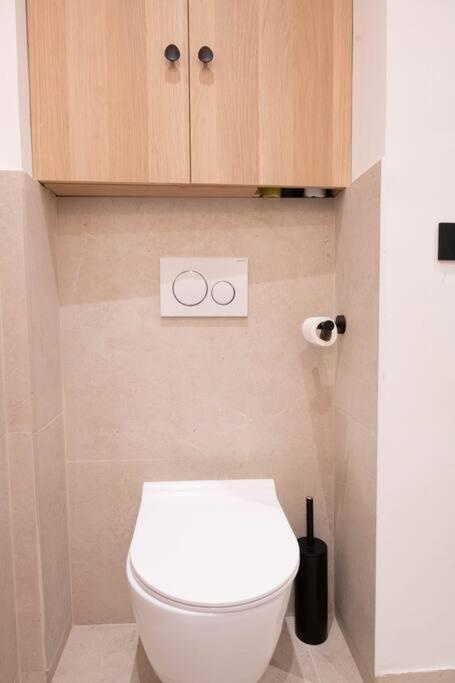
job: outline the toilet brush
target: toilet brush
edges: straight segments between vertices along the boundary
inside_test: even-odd
[[[313,497],[306,497],[307,525],[307,536],[298,539],[300,554],[300,564],[295,583],[295,628],[297,637],[305,643],[315,645],[323,643],[327,639],[328,631],[328,571],[327,544],[314,536]]]

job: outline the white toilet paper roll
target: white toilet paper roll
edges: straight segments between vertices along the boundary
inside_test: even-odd
[[[335,322],[330,317],[326,316],[317,316],[308,318],[303,323],[301,329],[302,329],[302,333],[306,341],[311,344],[320,347],[329,347],[333,345],[337,338],[338,334],[336,325],[334,324],[330,339],[326,341],[320,338],[322,330],[317,329],[320,324],[327,321]]]

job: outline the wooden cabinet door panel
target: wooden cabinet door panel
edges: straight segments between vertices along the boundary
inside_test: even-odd
[[[39,180],[60,181],[138,183],[187,183],[190,179],[189,135],[188,48],[187,0],[28,0],[30,78],[34,173]],[[171,43],[177,44],[181,53],[180,60],[173,65],[164,58],[164,48]]]
[[[350,0],[209,0],[189,0],[190,42],[190,74],[192,182],[292,186],[316,185],[325,187],[346,185],[350,178],[350,148],[352,8]],[[214,60],[205,66],[198,60],[198,49],[206,44],[214,51]]]

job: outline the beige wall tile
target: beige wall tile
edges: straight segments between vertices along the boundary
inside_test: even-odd
[[[24,225],[25,281],[27,300],[32,408],[32,429],[35,433],[33,440],[35,465],[37,515],[38,519],[43,603],[43,618],[42,625],[47,669],[55,667],[58,656],[63,646],[71,624],[71,595],[69,565],[68,527],[66,502],[65,446],[63,433],[59,325],[59,309],[54,242],[56,223],[56,198],[29,177],[25,175],[24,190]]]
[[[4,433],[0,438],[0,580],[0,679],[6,683],[13,683],[16,677],[18,669],[18,661],[16,627],[16,618],[14,588],[12,548],[11,541],[11,523],[8,468],[7,464],[6,441]],[[2,392],[2,386],[0,381],[0,395]]]
[[[335,601],[338,618],[349,643],[356,651],[357,662],[368,681],[374,678],[375,606],[376,519],[376,482],[377,436],[351,417],[336,409],[335,416],[336,469],[335,486]]]
[[[259,201],[131,201],[64,201],[59,204],[58,254],[62,302],[81,303],[62,308],[62,328],[69,459],[146,459],[154,456],[152,448],[172,453],[177,446],[210,453],[250,452],[261,446],[262,422],[300,411],[302,417],[288,433],[289,439],[311,441],[309,413],[312,400],[320,413],[330,411],[332,358],[304,352],[304,344],[299,329],[303,317],[333,305],[333,231],[331,205],[317,204],[312,208],[268,209]],[[159,316],[159,256],[174,253],[239,254],[250,256],[250,314],[248,320],[161,320]]]
[[[24,240],[24,174],[17,172],[0,172],[0,274],[4,353],[4,377],[6,401],[7,425],[11,431],[30,431],[32,422],[30,370],[28,341],[27,304],[25,277]]]
[[[334,431],[335,477],[335,578],[336,611],[341,627],[366,681],[374,679],[376,505],[377,417],[378,355],[380,182],[379,163],[336,198],[336,272],[335,283],[337,312],[345,314],[347,319],[347,332],[337,346],[335,393],[335,427]]]
[[[36,512],[35,481],[32,440],[31,435],[11,433],[8,439],[11,487],[11,502],[13,527],[14,561],[16,581],[16,604],[20,650],[21,671],[43,671],[45,665],[42,637],[43,614],[41,598],[41,573],[38,542],[38,530]]]
[[[5,354],[5,378],[8,424],[10,431],[25,432],[36,431],[62,411],[59,341],[59,313],[55,261],[53,254],[53,235],[55,231],[56,199],[24,173],[0,173],[0,280],[2,288],[2,307]]]
[[[280,306],[267,292],[251,292],[252,297],[261,298],[261,312],[249,327],[242,321],[217,321],[216,325],[204,322],[160,324],[157,299],[122,301],[70,307],[62,309],[62,321],[68,439],[68,457],[75,460],[98,459],[151,459],[157,450],[171,452],[181,448],[206,453],[207,457],[252,452],[262,447],[263,430],[275,422],[287,427],[287,438],[313,454],[324,432],[312,428],[314,423],[326,419],[331,407],[331,356],[318,355],[316,350],[304,351],[299,330],[299,305],[303,297],[317,299],[312,287],[301,282],[292,294],[289,287],[276,286],[285,300],[293,299],[294,311],[291,317],[287,311],[273,312],[275,319],[272,323],[266,306]],[[321,279],[321,289],[327,292],[328,284]],[[278,437],[278,447],[284,442]]]
[[[62,411],[59,335],[59,306],[54,248],[54,236],[56,224],[56,198],[28,176],[25,176],[25,195],[24,238],[27,296],[28,297],[30,360],[32,391],[33,431],[39,430]]]
[[[46,652],[46,660],[48,665],[54,661],[61,645],[62,635],[68,632],[71,619],[71,594],[69,564],[68,528],[66,496],[65,454],[62,416],[58,416],[46,427],[34,436],[38,517],[42,570],[44,613],[44,633]]]
[[[370,429],[376,431],[377,427],[378,344],[379,308],[379,243],[380,221],[380,163],[359,179],[336,199],[336,303],[337,311],[347,316],[348,331],[337,346],[338,358],[336,369],[335,404]]]
[[[4,381],[6,413],[6,420],[0,418],[0,429],[7,429],[8,459],[11,483],[11,499],[15,580],[15,598],[17,615],[21,672],[31,680],[42,680],[47,665],[51,664],[70,620],[69,593],[69,567],[65,504],[64,450],[61,423],[58,437],[49,429],[32,438],[32,434],[62,412],[59,342],[59,308],[53,240],[56,212],[56,200],[25,173],[0,173],[0,270]],[[47,645],[47,658],[43,645]]]
[[[6,399],[4,381],[4,364],[3,341],[2,309],[1,290],[1,270],[0,272],[0,436],[4,435],[7,431],[6,416]]]
[[[64,305],[158,296],[159,292],[159,270],[157,260],[162,255],[252,256],[250,267],[250,283],[268,283],[333,273],[333,203],[329,200],[305,202],[289,200],[274,203],[253,199],[240,200],[204,199],[94,199],[60,198],[58,202],[58,228],[57,251],[61,300]]]
[[[64,385],[71,496],[71,535],[75,618],[77,623],[115,621],[132,618],[124,575],[124,560],[132,533],[143,479],[275,477],[284,507],[298,534],[304,531],[304,495],[315,495],[320,533],[331,545],[333,508],[332,413],[333,354],[307,348],[300,333],[301,320],[320,311],[333,311],[334,257],[333,202],[266,202],[255,200],[62,200],[58,204],[57,254],[59,275]],[[161,319],[159,313],[159,259],[162,255],[249,256],[249,319]]]

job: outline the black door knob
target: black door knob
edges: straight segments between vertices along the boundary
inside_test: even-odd
[[[172,44],[171,44],[166,47],[166,48],[164,52],[164,55],[167,60],[171,62],[174,62],[179,60],[181,54],[179,49],[176,45]]]
[[[201,47],[198,53],[198,57],[201,62],[205,64],[209,63],[213,60],[214,56],[214,54],[210,47],[206,46],[202,46],[204,47]]]

